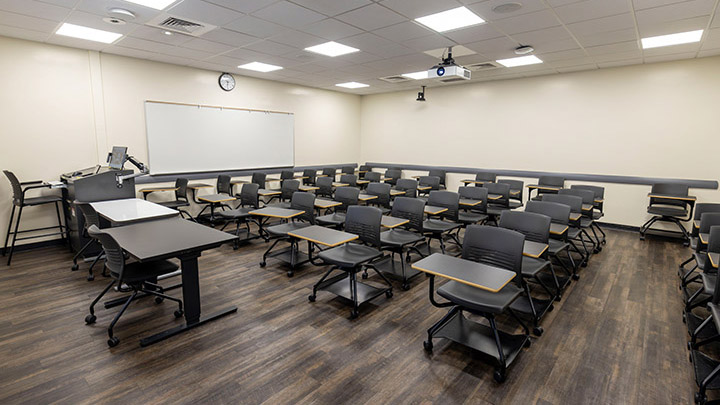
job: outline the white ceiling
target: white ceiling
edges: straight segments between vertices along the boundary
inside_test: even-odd
[[[369,94],[443,84],[424,80],[390,84],[379,77],[426,70],[439,60],[424,52],[444,47],[461,45],[476,53],[455,58],[458,63],[465,65],[513,57],[513,50],[520,44],[531,45],[544,64],[473,72],[471,82],[505,79],[708,56],[720,54],[720,11],[716,0],[336,0],[179,0],[164,12],[177,17],[200,21],[218,27],[196,38],[179,34],[167,36],[160,29],[143,25],[163,12],[120,0],[0,0],[0,35],[213,70],[359,94]],[[415,18],[461,6],[466,6],[488,22],[484,24],[439,34],[415,22]],[[124,34],[122,38],[110,45],[58,36],[54,33],[63,21]],[[641,37],[705,29],[702,42],[644,50],[638,45]],[[332,58],[307,52],[304,48],[330,40],[358,48],[361,52]],[[112,6],[132,10],[138,18],[121,26],[111,25],[102,21]],[[252,60],[282,66],[282,70],[269,73],[258,73],[236,68]],[[522,9],[506,15],[493,12],[493,7],[509,2],[522,3]],[[348,81],[367,83],[370,87],[352,90],[333,86]]]

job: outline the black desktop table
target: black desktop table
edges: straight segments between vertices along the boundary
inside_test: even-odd
[[[229,314],[237,311],[237,306],[232,306],[207,316],[201,316],[201,309],[198,268],[198,258],[204,250],[211,249],[232,241],[238,237],[192,222],[177,218],[155,220],[121,227],[102,230],[112,236],[129,255],[140,262],[177,258],[181,261],[183,298],[186,323],[140,340],[141,346],[147,346]]]

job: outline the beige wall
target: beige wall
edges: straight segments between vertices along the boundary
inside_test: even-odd
[[[364,96],[362,102],[361,136],[362,140],[361,161],[566,172],[716,180],[720,177],[720,165],[716,163],[718,145],[718,95],[720,91],[720,57],[708,58],[503,81],[432,88],[427,90],[425,103],[415,102],[416,92],[403,92]],[[647,218],[645,211],[649,186],[601,184],[606,187],[606,222],[640,226]],[[718,202],[720,195],[716,190],[691,190],[701,201]],[[453,175],[450,186],[454,190],[465,176]],[[537,179],[523,179],[534,184]]]
[[[295,165],[306,165],[354,162],[359,160],[360,97],[353,95],[263,80],[235,75],[237,85],[233,92],[223,92],[217,84],[218,72],[196,69],[124,57],[0,37],[0,135],[2,142],[0,149],[0,168],[14,171],[21,180],[57,180],[61,173],[102,163],[112,145],[124,145],[141,161],[148,162],[143,101],[155,100],[286,111],[295,114]],[[54,214],[50,206],[25,210],[21,227],[51,225]],[[0,183],[0,226],[3,243],[10,212],[11,192],[9,183],[3,177]]]

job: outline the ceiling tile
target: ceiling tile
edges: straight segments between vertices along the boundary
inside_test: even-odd
[[[100,51],[104,48],[108,47],[108,44],[101,43],[93,41],[89,41],[75,38],[56,35],[53,35],[48,38],[47,43],[68,47],[78,48],[92,50],[96,51]]]
[[[164,34],[164,30],[158,28],[142,25],[134,29],[129,35],[129,36],[157,42],[165,43],[171,45],[180,45],[191,41],[193,37],[186,35],[175,33],[172,35],[168,35]]]
[[[325,18],[323,15],[305,8],[286,1],[281,1],[253,13],[254,16],[288,27],[297,28],[319,21]]]
[[[540,59],[541,59],[545,62],[549,62],[567,60],[573,59],[582,58],[587,56],[585,51],[581,49],[570,49],[572,50],[567,50],[555,52],[541,53],[536,53]]]
[[[574,66],[593,64],[596,62],[592,57],[575,57],[577,58],[566,59],[546,62],[551,66],[557,69]]]
[[[401,23],[376,30],[373,33],[382,37],[396,42],[400,42],[430,35],[434,33],[419,24],[412,21],[406,21]]]
[[[318,37],[294,30],[289,30],[269,38],[271,41],[290,46],[295,48],[302,49],[322,43],[324,40]]]
[[[297,51],[297,48],[275,42],[268,40],[264,40],[245,46],[244,49],[249,49],[258,52],[271,55],[280,56],[293,52]]]
[[[706,15],[710,15],[716,0],[692,0],[687,2],[673,4],[665,6],[642,10],[636,12],[637,21],[639,26],[656,24]]]
[[[460,7],[463,5],[456,0],[383,0],[380,4],[391,9],[404,16],[413,19],[448,10]]]
[[[715,49],[720,48],[720,28],[716,29],[712,29],[705,33],[701,48],[703,50]]]
[[[161,12],[154,9],[123,1],[117,0],[81,0],[74,9],[77,11],[82,11],[94,14],[103,17],[108,15],[108,9],[114,7],[118,7],[126,9],[133,12],[136,17],[131,21],[136,24],[143,24],[160,14]]]
[[[34,41],[43,42],[48,38],[49,34],[45,32],[37,31],[21,28],[8,26],[4,25],[0,25],[0,35],[10,37]]]
[[[633,6],[636,11],[649,8],[653,8],[670,4],[683,2],[688,0],[632,0]]]
[[[465,46],[493,60],[518,56],[514,54],[514,50],[518,45],[506,37],[502,37],[468,44]]]
[[[706,28],[708,24],[710,16],[701,16],[692,18],[670,21],[660,23],[648,24],[649,23],[638,24],[638,28],[641,38],[645,37],[663,35],[667,34],[697,30]]]
[[[500,32],[491,25],[489,24],[481,24],[466,28],[443,33],[443,36],[447,37],[460,44],[464,44],[489,39],[496,38],[504,36],[504,34]]]
[[[239,18],[223,26],[224,28],[252,36],[264,39],[280,33],[287,30],[287,28],[252,16],[247,15]]]
[[[633,40],[637,40],[637,35],[635,29],[629,28],[630,29],[619,30],[588,35],[586,36],[576,35],[576,37],[582,46],[587,47],[605,45],[620,42],[624,42]]]
[[[605,17],[620,14],[632,12],[628,0],[588,0],[574,3],[564,6],[553,8],[564,23],[571,23]]]
[[[338,20],[332,19],[327,19],[312,24],[302,28],[301,31],[329,40],[337,41],[337,40],[362,33],[363,31]]]
[[[574,35],[586,36],[599,33],[632,28],[633,30],[635,26],[635,22],[631,13],[607,17],[566,25]]]
[[[215,54],[226,52],[235,48],[233,46],[227,45],[221,43],[210,41],[200,38],[193,38],[188,42],[180,46],[191,49],[209,52]]]
[[[59,26],[58,22],[32,17],[22,15],[3,11],[0,11],[0,25],[5,25],[7,26],[48,33],[54,32]]]
[[[335,17],[338,19],[354,26],[368,31],[392,25],[407,20],[404,17],[388,9],[377,4],[372,4],[361,8]]]
[[[643,56],[647,58],[647,57],[651,57],[663,55],[683,53],[697,53],[700,49],[700,43],[690,43],[688,44],[684,44],[662,47],[647,49],[643,50]]]
[[[512,38],[522,44],[534,45],[558,41],[572,40],[572,38],[566,29],[561,26],[549,28],[513,35]]]
[[[689,52],[687,53],[680,53],[664,55],[652,56],[645,56],[644,59],[645,63],[649,63],[664,62],[685,59],[689,59],[694,58],[697,52]]]
[[[553,12],[548,10],[541,11],[525,14],[500,20],[494,22],[492,24],[508,34],[513,34],[537,30],[561,25]]]
[[[236,57],[232,57],[227,55],[218,55],[206,59],[205,62],[221,65],[222,66],[235,68],[240,65],[251,62],[251,60]]]
[[[200,0],[184,0],[178,3],[167,11],[169,14],[180,17],[211,24],[217,26],[221,26],[241,17],[241,13]]]
[[[629,41],[625,42],[618,43],[585,48],[591,56],[600,55],[612,54],[613,53],[640,50],[639,46],[637,41]]]
[[[596,63],[601,63],[606,62],[617,61],[642,57],[642,52],[639,50],[632,50],[634,51],[618,52],[607,54],[592,56]]]
[[[707,57],[716,56],[720,55],[720,48],[716,48],[716,49],[705,50],[701,51],[698,53],[698,57]]]
[[[417,51],[421,51],[423,52],[427,50],[439,48],[444,48],[456,45],[455,42],[443,36],[436,34],[431,34],[431,35],[405,41],[402,41],[401,44]]]
[[[260,40],[254,37],[226,29],[219,28],[208,32],[202,35],[202,38],[208,40],[221,43],[235,47],[244,46]]]
[[[71,10],[67,8],[31,0],[0,0],[0,10],[11,12],[24,15],[56,21],[62,21],[69,14]]]
[[[278,2],[278,0],[205,0],[208,2],[234,10],[239,12],[246,13],[251,13]]]
[[[102,53],[107,53],[142,59],[149,59],[156,54],[154,52],[146,51],[114,45],[103,49]]]
[[[630,58],[632,59],[627,59],[615,61],[606,62],[598,63],[599,68],[608,68],[624,66],[628,66],[635,65],[644,63],[642,58]]]
[[[523,6],[518,10],[510,13],[497,13],[493,11],[493,8],[499,5],[505,4],[509,2],[509,0],[492,0],[488,1],[477,2],[468,6],[468,8],[487,21],[495,21],[528,13],[546,10],[547,8],[543,0],[525,0],[517,2]]]
[[[55,5],[68,8],[72,8],[76,6],[79,0],[40,0],[41,2]]]
[[[597,65],[593,64],[583,64],[585,65],[572,66],[568,67],[558,68],[556,69],[561,73],[568,73],[582,71],[593,70],[597,69]]]
[[[334,16],[349,11],[362,7],[372,3],[368,0],[293,0],[293,2],[315,11],[330,16]]]

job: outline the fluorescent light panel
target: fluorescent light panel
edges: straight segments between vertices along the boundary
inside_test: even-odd
[[[667,46],[690,43],[699,42],[702,36],[704,30],[696,30],[687,32],[644,38],[641,39],[643,49],[648,49]]]
[[[112,43],[122,36],[122,34],[101,30],[91,28],[67,23],[64,23],[55,33],[59,35],[82,39],[104,43]]]
[[[427,79],[428,75],[427,71],[418,71],[420,72],[406,73],[402,74],[403,77],[406,77],[411,79],[418,80]]]
[[[332,41],[307,48],[304,50],[332,57],[334,57],[351,53],[357,52],[360,50],[355,48],[348,46]]]
[[[162,10],[166,8],[177,0],[124,0],[127,2],[133,3],[158,10]]]
[[[336,84],[336,86],[341,87],[353,89],[367,87],[369,87],[369,85],[361,83],[355,82],[348,82],[344,83]]]
[[[534,55],[530,55],[528,56],[518,57],[506,59],[498,60],[496,62],[506,67],[514,67],[528,65],[543,63],[543,61],[538,58]]]
[[[443,32],[475,25],[486,22],[484,20],[465,7],[459,7],[457,8],[415,19],[418,22],[438,32]]]
[[[252,62],[242,65],[238,66],[238,68],[246,69],[261,72],[269,72],[277,70],[283,69],[283,67],[263,63],[259,62]]]

